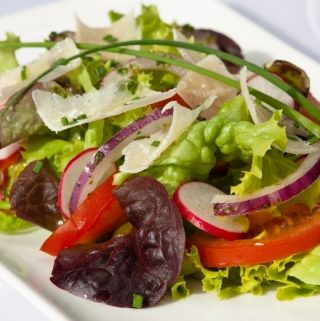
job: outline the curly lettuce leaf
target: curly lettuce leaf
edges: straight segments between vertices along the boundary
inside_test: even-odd
[[[2,48],[4,49],[0,49],[0,74],[5,71],[8,70],[12,69],[18,66],[18,63],[15,54],[16,49],[12,48]],[[14,34],[9,32],[6,33],[6,38],[5,42],[9,43],[12,42],[17,43],[15,42],[20,42],[20,38]]]
[[[251,168],[242,172],[239,184],[231,186],[230,192],[238,195],[242,195],[257,191],[261,188],[277,183],[286,177],[294,172],[298,168],[297,164],[288,158],[284,157],[283,153],[277,150],[272,149],[266,153],[263,157],[255,155],[252,160]]]
[[[309,253],[299,262],[289,269],[288,274],[290,276],[294,277],[307,284],[318,285],[320,285],[320,247],[318,247],[314,249]]]
[[[153,110],[149,107],[142,107],[127,112],[119,115],[108,118],[108,122],[113,125],[117,127],[122,128],[126,127],[134,121],[135,121],[143,117],[147,114],[151,112]]]
[[[141,13],[137,20],[141,31],[142,39],[164,39],[172,40],[173,38],[172,26],[162,21],[159,14],[157,7],[154,5],[147,6],[142,4]],[[170,47],[158,46],[146,46],[144,47],[146,50],[146,47],[155,51],[167,53],[176,53],[176,49]]]
[[[21,153],[23,157],[26,162],[29,163],[33,161],[47,158],[49,161],[52,167],[58,175],[61,175],[66,165],[70,160],[84,149],[84,142],[80,140],[69,141],[64,139],[54,138],[50,135],[44,135],[40,136],[32,136],[28,141],[24,143],[25,151]]]
[[[33,227],[33,225],[25,221],[14,216],[12,213],[10,214],[0,210],[0,232],[10,234],[18,233]]]
[[[182,267],[181,275],[177,283],[172,286],[172,294],[174,299],[178,299],[183,297],[190,293],[188,286],[188,282],[186,277],[193,277],[201,280],[202,284],[202,290],[205,292],[215,292],[221,298],[229,298],[240,294],[249,293],[256,295],[262,295],[271,288],[275,288],[277,300],[291,300],[297,297],[302,297],[314,295],[320,293],[319,273],[316,273],[314,277],[310,276],[310,272],[320,267],[320,246],[307,254],[299,254],[267,264],[261,264],[243,267],[233,267],[209,270],[203,267],[201,263],[197,248],[193,245],[190,250],[186,251]]]
[[[256,124],[246,121],[230,122],[223,127],[220,132],[215,141],[216,144],[226,160],[241,159],[247,163],[257,156],[261,158],[264,156],[267,151],[271,149],[272,144],[276,144],[283,150],[285,149],[287,142],[286,132],[284,127],[278,126],[282,116],[280,111],[276,111],[269,120],[263,123]],[[253,159],[254,163],[260,161],[258,157],[257,159]],[[260,175],[262,174],[256,171],[255,170],[254,175]],[[252,167],[257,170],[260,168]]]
[[[209,175],[214,166],[217,157],[230,161],[237,160],[241,160],[252,165],[250,170],[241,183],[237,187],[239,191],[245,191],[249,188],[257,188],[262,185],[261,180],[264,183],[270,182],[276,174],[267,177],[267,170],[272,167],[265,165],[265,174],[263,178],[263,163],[268,164],[268,160],[263,161],[267,151],[271,149],[272,144],[276,144],[284,149],[287,141],[285,130],[277,124],[282,115],[278,112],[275,112],[270,120],[264,123],[255,125],[249,121],[250,117],[243,96],[238,96],[222,105],[217,115],[208,121],[202,121],[195,124],[180,138],[176,144],[166,150],[156,162],[148,169],[140,174],[154,177],[164,185],[171,195],[182,183],[192,180],[206,181],[209,177]],[[287,174],[292,165],[284,172]],[[289,162],[284,161],[285,165]]]

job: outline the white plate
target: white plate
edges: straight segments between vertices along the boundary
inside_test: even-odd
[[[122,309],[88,301],[76,297],[53,286],[49,280],[53,262],[52,258],[42,253],[38,249],[48,233],[44,231],[38,231],[26,235],[10,236],[0,235],[0,273],[15,287],[24,294],[45,314],[54,321],[66,321],[135,320],[148,321],[171,320],[175,319],[187,321],[202,320],[220,320],[229,321],[235,319],[248,321],[293,320],[319,320],[319,311],[315,308],[320,297],[301,299],[290,302],[280,302],[276,300],[273,292],[261,297],[246,295],[228,300],[221,301],[216,298],[215,294],[204,294],[196,289],[189,298],[175,302],[165,298],[157,307],[143,310]],[[312,78],[312,89],[320,88],[320,68],[318,64],[247,20],[219,2],[212,0],[200,0],[196,1],[180,0],[148,0],[143,3],[157,3],[163,17],[168,21],[176,20],[180,23],[189,22],[197,27],[209,27],[222,31],[235,39],[242,47],[246,56],[256,62],[261,63],[272,58],[286,59],[295,63],[305,69]],[[10,16],[2,17],[0,23],[0,31],[9,30],[21,35],[24,40],[37,40],[45,38],[51,30],[73,29],[73,13],[75,9],[90,23],[99,24],[106,20],[106,14],[108,10],[112,9],[126,12],[131,9],[138,9],[142,0],[110,0],[106,1],[94,0],[89,1],[79,0],[60,2],[17,13]],[[23,50],[20,56],[23,61],[30,59],[36,53],[31,50]],[[319,91],[314,94],[319,97]]]

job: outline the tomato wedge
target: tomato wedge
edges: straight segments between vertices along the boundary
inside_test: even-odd
[[[8,183],[8,168],[12,165],[16,164],[20,161],[21,157],[21,154],[19,150],[18,150],[7,158],[2,160],[0,160],[0,188],[3,189],[7,187]],[[1,195],[4,192],[0,191]]]
[[[172,101],[176,101],[181,105],[185,107],[190,108],[190,106],[184,101],[182,97],[181,97],[177,94],[173,95],[175,96],[169,98],[162,101],[157,102],[153,104],[152,105],[153,108],[157,108],[161,109],[162,108],[168,103]]]
[[[197,233],[192,235],[187,242],[188,246],[194,245],[198,248],[202,264],[206,267],[217,267],[240,266],[251,265],[270,262],[274,260],[281,259],[291,255],[309,250],[320,244],[320,205],[302,219],[300,215],[296,221],[293,215],[288,218],[290,222],[289,226],[282,228],[281,224],[276,226],[271,233],[267,233],[266,236],[260,239],[256,238],[228,241],[216,238],[204,233]]]
[[[94,191],[89,196],[72,216],[69,220],[51,234],[41,247],[41,250],[54,256],[58,255],[59,252],[64,249],[77,244],[86,243],[97,240],[100,237],[107,233],[112,232],[119,226],[126,221],[125,215],[119,203],[112,192],[112,184],[113,176],[112,176],[102,184]]]

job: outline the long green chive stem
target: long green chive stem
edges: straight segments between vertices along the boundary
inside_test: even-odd
[[[74,56],[65,59],[61,59],[55,63],[52,67],[41,74],[26,87],[15,95],[7,102],[7,106],[10,106],[17,102],[34,84],[58,66],[67,64],[72,60],[86,56],[99,51],[108,51],[121,54],[127,54],[169,64],[175,65],[198,73],[217,80],[229,85],[240,90],[239,82],[227,77],[209,70],[190,63],[165,56],[155,54],[148,51],[126,49],[120,47],[134,45],[150,45],[155,44],[167,46],[174,46],[211,54],[215,54],[219,57],[223,59],[241,66],[247,66],[248,69],[259,74],[285,91],[292,96],[298,97],[297,101],[299,102],[311,113],[320,119],[320,112],[301,94],[292,87],[262,68],[255,65],[240,58],[221,51],[205,47],[201,45],[197,45],[181,42],[166,40],[135,40],[115,43],[99,46],[93,44],[88,44],[78,43],[77,46],[81,49],[86,50]],[[315,123],[306,117],[280,101],[253,88],[249,88],[250,93],[260,100],[270,105],[276,109],[282,109],[285,114],[308,130],[317,137],[320,138],[320,126]],[[16,48],[27,47],[41,47],[50,48],[56,44],[52,42],[45,42],[41,43],[16,43]],[[4,44],[9,45],[13,45],[13,43],[8,43],[0,42],[0,47],[5,47]],[[307,100],[308,104],[303,101],[300,96]],[[310,104],[312,112],[307,108]]]
[[[185,42],[170,40],[144,39],[146,40],[137,40],[118,42],[103,46],[97,46],[96,44],[78,43],[77,45],[79,49],[93,49],[93,52],[104,50],[120,47],[136,45],[159,45],[182,48],[189,49],[191,50],[208,54],[213,54],[224,60],[239,66],[245,66],[253,72],[260,75],[288,94],[297,102],[301,105],[313,116],[320,120],[320,112],[309,100],[293,87],[272,74],[266,70],[256,65],[237,56],[215,49],[206,47],[200,44],[194,44]],[[0,48],[23,48],[21,47],[30,48],[41,47],[50,48],[56,44],[53,42],[32,42],[20,43],[0,42]]]

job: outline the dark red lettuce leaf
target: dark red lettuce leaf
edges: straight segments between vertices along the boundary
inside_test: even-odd
[[[180,31],[186,36],[189,37],[193,36],[196,41],[205,45],[237,56],[243,58],[241,47],[232,39],[226,35],[222,33],[213,30],[207,29],[196,29],[189,25],[184,25],[180,27]],[[240,67],[231,63],[224,61],[224,62],[230,73],[239,73]]]
[[[4,147],[19,140],[30,136],[34,134],[41,133],[45,128],[43,123],[41,119],[36,110],[34,102],[32,96],[32,92],[37,89],[47,89],[49,86],[42,84],[38,83],[31,88],[21,99],[12,106],[4,108],[0,111],[0,148]]]
[[[289,84],[299,91],[307,97],[309,93],[310,87],[310,81],[309,77],[305,71],[299,67],[287,61],[281,60],[276,60],[264,66],[269,71],[277,75],[287,83]]]
[[[49,230],[54,230],[62,224],[62,217],[58,205],[58,192],[59,180],[51,168],[49,163],[47,160],[43,160],[39,168],[37,161],[31,162],[22,172],[13,184],[10,195],[10,200],[11,206],[16,212],[16,216],[37,225]]]
[[[132,307],[133,295],[139,295],[143,297],[143,307],[155,305],[165,294],[168,286],[176,281],[180,272],[185,246],[185,234],[180,213],[175,204],[170,200],[166,191],[162,185],[152,178],[144,177],[139,177],[133,179],[115,191],[116,196],[124,209],[129,221],[134,227],[132,234],[114,238],[101,244],[76,246],[62,251],[56,259],[53,270],[51,280],[57,286],[79,296],[95,301],[103,302],[107,304],[122,307]]]

